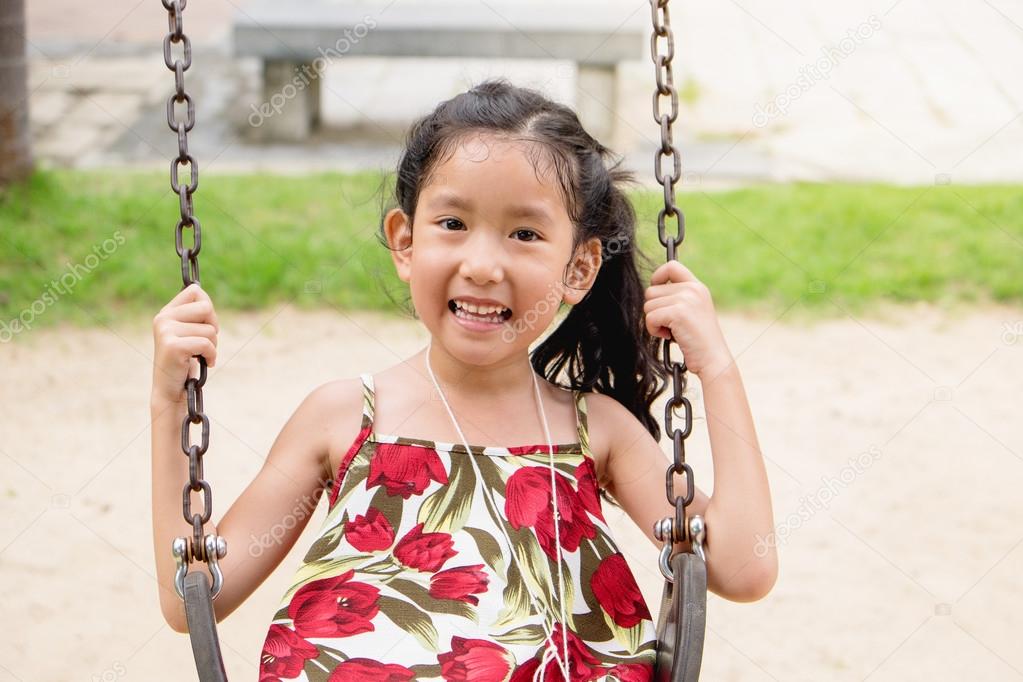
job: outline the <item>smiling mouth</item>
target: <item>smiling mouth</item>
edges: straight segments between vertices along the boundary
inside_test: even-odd
[[[450,311],[458,316],[473,320],[488,322],[499,324],[508,320],[512,317],[512,311],[506,307],[501,311],[484,315],[468,311],[457,304],[453,298],[448,301],[448,307]]]

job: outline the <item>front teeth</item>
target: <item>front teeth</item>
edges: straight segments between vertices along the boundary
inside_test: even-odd
[[[496,315],[503,318],[503,312],[507,309],[502,306],[485,305],[481,306],[466,302],[456,300],[455,303],[457,307],[476,315]]]

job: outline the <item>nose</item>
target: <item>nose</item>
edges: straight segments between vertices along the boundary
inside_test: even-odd
[[[485,231],[479,229],[461,248],[459,274],[479,285],[501,282],[504,276],[503,252],[499,245],[494,240],[489,238]]]

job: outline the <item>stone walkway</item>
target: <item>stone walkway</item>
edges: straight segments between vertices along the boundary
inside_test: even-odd
[[[684,100],[677,127],[689,185],[792,180],[876,180],[916,184],[1023,180],[1023,143],[1023,6],[1003,0],[967,4],[950,0],[887,0],[858,3],[800,0],[781,4],[755,0],[731,0],[720,3],[679,3],[672,7],[677,43],[676,79]],[[323,80],[323,118],[334,130],[303,145],[267,146],[246,142],[246,120],[256,96],[256,63],[230,59],[229,26],[236,2],[214,0],[186,8],[186,31],[194,37],[195,57],[187,82],[196,99],[198,122],[191,139],[204,169],[299,171],[326,168],[393,168],[404,124],[437,102],[485,76],[502,74],[573,104],[575,68],[564,62],[386,60],[348,57],[330,64]],[[163,106],[174,82],[158,51],[166,26],[164,9],[156,2],[128,2],[86,6],[66,0],[50,0],[29,6],[31,116],[38,157],[53,165],[165,167],[176,145],[164,121]],[[646,51],[638,46],[637,61],[626,64],[619,110],[621,135],[617,147],[642,176],[651,175],[658,134],[650,109],[654,70]],[[621,0],[623,19],[636,12],[650,13],[646,1]]]

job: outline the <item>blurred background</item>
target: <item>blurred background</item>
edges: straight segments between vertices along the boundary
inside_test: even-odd
[[[709,286],[747,389],[771,483],[781,572],[772,594],[753,604],[732,603],[710,594],[703,680],[1023,680],[1023,577],[1023,428],[1018,401],[1023,375],[1023,6],[1017,0],[670,2],[679,107],[673,133],[684,162],[678,197],[688,228],[679,257]],[[656,218],[662,197],[653,175],[660,134],[651,106],[655,85],[648,1],[549,1],[540,6],[494,0],[264,3],[241,0],[190,0],[182,14],[193,57],[184,79],[196,113],[187,143],[201,173],[193,205],[203,228],[202,281],[221,314],[220,359],[204,391],[213,434],[206,464],[217,521],[257,472],[281,426],[306,394],[324,381],[385,369],[426,345],[426,331],[394,306],[405,292],[375,234],[408,123],[487,77],[502,76],[575,107],[587,129],[619,153],[637,177],[638,246],[659,264]],[[157,0],[81,4],[64,0],[0,0],[0,400],[0,596],[9,616],[0,647],[0,680],[194,680],[189,640],[164,624],[158,605],[150,522],[149,403],[152,316],[181,288],[180,263],[172,242],[180,205],[167,179],[179,143],[166,121],[175,75],[163,63],[168,11]],[[282,565],[219,629],[229,677],[253,679],[271,617],[325,515],[323,503]],[[607,514],[652,609],[661,594],[656,550],[617,509]],[[700,488],[713,492],[713,469],[696,378],[690,388],[698,417],[687,451]]]

